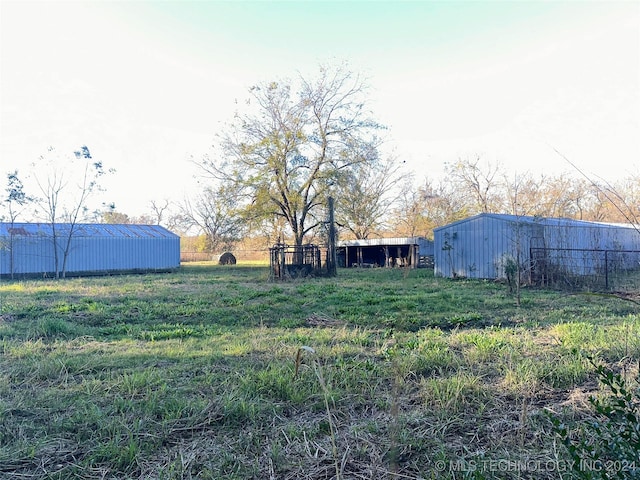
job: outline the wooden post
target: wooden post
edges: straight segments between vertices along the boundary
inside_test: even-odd
[[[280,256],[280,279],[285,279],[286,275],[286,247],[283,243],[279,248]]]
[[[337,274],[336,238],[336,232],[334,216],[334,201],[333,197],[329,197],[328,200],[329,214],[328,245],[327,272],[328,276],[336,276]]]

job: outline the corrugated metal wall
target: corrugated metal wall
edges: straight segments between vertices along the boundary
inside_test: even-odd
[[[601,267],[599,263],[603,257],[601,253],[586,252],[581,250],[640,250],[640,234],[630,226],[578,221],[566,219],[548,219],[532,217],[516,217],[511,215],[481,214],[434,230],[434,262],[436,275],[448,277],[461,276],[472,278],[504,278],[504,265],[507,258],[515,259],[520,251],[519,257],[523,263],[529,258],[531,247],[541,247],[561,249],[575,249],[575,251],[562,253],[569,264],[591,265],[594,271]],[[584,255],[592,255],[593,259],[584,260]],[[576,262],[571,262],[567,255],[575,257]],[[577,273],[590,273],[582,271]]]
[[[572,221],[568,220],[555,220],[546,225],[545,230],[546,247],[556,249],[566,249],[562,251],[551,251],[550,255],[554,262],[565,267],[575,265],[576,271],[571,272],[580,275],[592,275],[612,267],[605,265],[606,261],[603,251],[640,250],[640,234],[630,226]],[[630,263],[626,265],[616,265],[620,269],[637,269],[636,256],[625,256],[623,260]]]
[[[634,250],[640,248],[640,234],[630,226],[590,222],[581,222],[566,220],[550,219],[545,226],[545,237],[549,247],[560,248],[613,250],[618,249]]]
[[[495,278],[504,276],[504,265],[507,258],[518,258],[518,248],[521,259],[524,251],[528,252],[530,238],[541,233],[540,226],[518,222],[509,222],[494,216],[480,215],[445,226],[434,230],[434,266],[436,275],[448,277],[458,276],[472,278]]]
[[[178,268],[180,264],[180,240],[178,236],[160,226],[147,225],[77,224],[73,233],[65,270],[68,274],[89,273],[103,273],[123,271],[162,271]],[[24,223],[14,224],[0,223],[0,275],[50,274],[55,273],[54,248],[51,224]],[[60,224],[56,226],[58,242],[59,267],[61,271],[65,245],[70,225]]]

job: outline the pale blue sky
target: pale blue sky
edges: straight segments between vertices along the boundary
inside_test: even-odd
[[[313,74],[320,62],[345,61],[369,80],[371,104],[378,119],[389,126],[389,146],[416,171],[417,178],[441,175],[444,163],[476,153],[520,172],[569,170],[552,148],[556,148],[587,171],[611,179],[638,171],[640,160],[640,2],[531,2],[481,1],[467,2],[297,1],[293,2],[143,1],[36,2],[0,0],[0,173],[25,166],[51,145],[63,149],[86,143],[105,165],[118,169],[107,192],[122,213],[142,214],[151,199],[180,198],[193,189],[191,155],[201,156],[251,85],[262,80]]]

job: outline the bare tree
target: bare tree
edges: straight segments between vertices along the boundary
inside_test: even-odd
[[[398,189],[399,184],[406,179],[406,174],[402,170],[403,165],[394,156],[378,162],[364,163],[356,165],[346,173],[340,181],[340,192],[336,204],[336,220],[338,225],[348,231],[357,239],[366,239],[384,226],[391,209],[401,195]]]
[[[154,224],[159,225],[163,224],[163,220],[169,209],[170,203],[168,199],[165,199],[161,202],[153,200],[150,203],[150,207],[152,211],[155,218]]]
[[[424,226],[423,207],[421,194],[415,187],[411,181],[406,181],[401,191],[398,203],[393,216],[393,229],[398,235],[411,237],[416,236],[421,232],[427,230]]]
[[[613,184],[604,181],[598,182],[607,193],[607,196],[602,195],[603,199],[601,208],[605,211],[603,214],[608,221],[625,222],[636,224],[640,224],[640,174],[634,174]]]
[[[501,203],[502,197],[499,184],[501,169],[500,163],[493,164],[484,160],[477,154],[475,158],[460,159],[455,163],[447,166],[446,170],[451,184],[455,187],[459,196],[465,198],[471,212],[476,213],[499,212],[502,208]]]
[[[55,278],[65,277],[67,262],[78,222],[89,214],[89,199],[97,192],[101,190],[99,179],[106,173],[101,162],[93,159],[87,146],[83,146],[71,155],[58,155],[54,148],[50,147],[47,154],[40,157],[37,163],[33,165],[35,171],[33,175],[42,197],[38,198],[37,202],[42,211],[44,218],[50,225],[52,234]],[[65,231],[59,231],[59,223],[65,223]]]
[[[191,228],[195,227],[206,236],[208,250],[212,253],[223,250],[228,250],[241,238],[245,231],[245,223],[238,213],[237,208],[238,193],[234,188],[219,185],[216,189],[208,187],[192,201],[186,199],[181,206],[181,215],[184,221]]]
[[[640,232],[638,225],[638,218],[635,214],[637,208],[632,207],[618,191],[608,182],[602,179],[600,182],[597,182],[574,163],[556,149],[553,150],[570,165],[574,170],[580,174],[587,183],[591,185],[598,194],[609,202],[610,206],[620,214],[629,224],[633,225],[636,230]],[[630,196],[634,197],[635,195]]]
[[[503,203],[506,208],[506,212],[516,216],[547,215],[541,202],[544,197],[546,178],[543,174],[539,179],[534,178],[530,172],[524,173],[515,173],[511,178],[505,173],[503,177],[503,186],[504,198]]]
[[[468,211],[464,198],[457,194],[454,187],[448,182],[436,183],[426,178],[421,186],[415,187],[411,182],[407,182],[401,190],[401,196],[394,214],[395,222],[394,228],[400,235],[415,236],[422,236],[428,238],[433,238],[433,229],[468,216]]]

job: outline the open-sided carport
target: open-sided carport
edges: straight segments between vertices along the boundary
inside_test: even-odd
[[[337,261],[339,267],[390,267],[399,266],[413,268],[423,265],[425,257],[433,257],[433,242],[421,237],[403,237],[399,238],[386,238],[359,240],[348,240],[339,242],[337,248]]]

